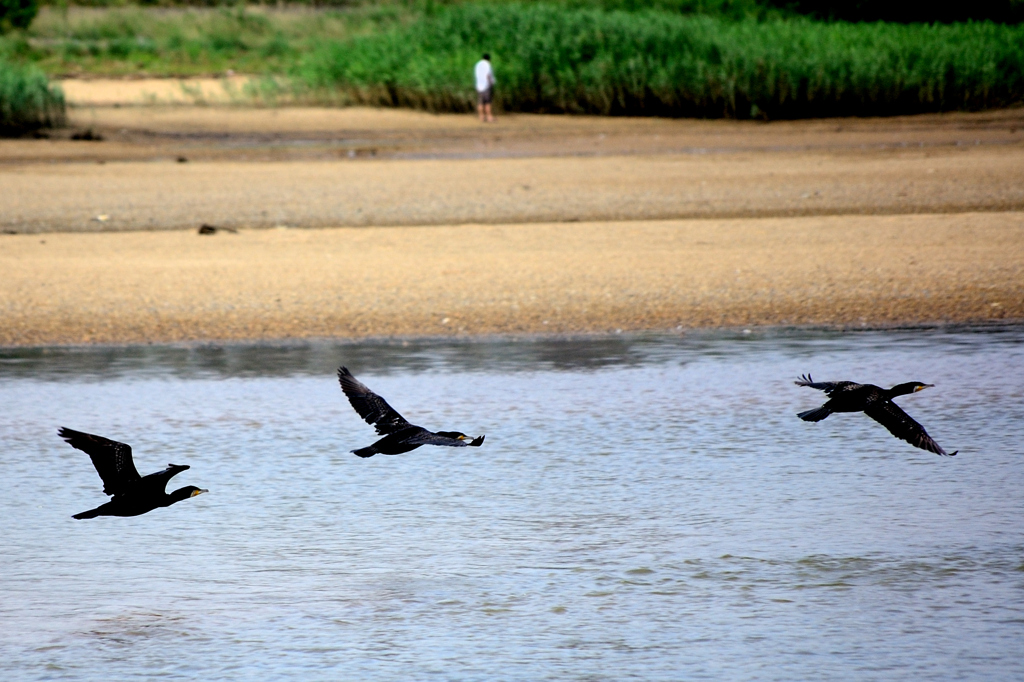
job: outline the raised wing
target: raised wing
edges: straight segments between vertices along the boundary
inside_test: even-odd
[[[73,447],[87,453],[104,484],[103,492],[111,496],[121,494],[138,482],[141,478],[133,462],[132,451],[129,445],[98,436],[61,427],[57,433]]]
[[[369,424],[375,427],[376,431],[379,435],[388,435],[411,425],[381,397],[357,380],[353,376],[345,366],[338,368],[338,375],[341,387],[355,411]]]
[[[864,413],[884,426],[895,436],[919,448],[944,456],[954,456],[958,452],[948,454],[930,437],[922,426],[914,420],[898,406],[890,400],[882,400],[870,406]]]
[[[471,440],[467,439],[462,439],[424,430],[409,438],[405,439],[404,443],[419,445],[430,445],[460,447],[473,446],[478,446],[482,444],[485,436],[481,436]]]
[[[159,472],[147,475],[142,479],[145,484],[164,493],[168,481],[180,472],[190,469],[190,465],[182,465],[168,464],[168,468]]]
[[[845,381],[833,382],[815,382],[809,374],[801,375],[800,379],[794,382],[797,386],[805,386],[824,391],[826,394],[830,395],[834,392],[839,391],[852,390],[860,387],[861,385],[854,382]]]

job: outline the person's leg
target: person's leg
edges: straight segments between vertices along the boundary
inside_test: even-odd
[[[478,104],[478,109],[479,119],[482,123],[486,121],[485,114],[485,110],[487,105],[482,104]]]
[[[486,120],[493,123],[494,119],[492,112],[492,105],[489,103],[483,106],[486,117]]]

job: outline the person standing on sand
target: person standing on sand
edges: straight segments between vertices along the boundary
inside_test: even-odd
[[[490,63],[490,55],[486,52],[474,68],[476,89],[478,96],[478,114],[481,122],[494,122],[492,111],[493,92],[495,81],[493,70]]]

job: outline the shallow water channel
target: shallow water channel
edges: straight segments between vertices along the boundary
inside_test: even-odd
[[[1024,328],[959,331],[769,332],[587,339],[1,351],[0,494],[0,679],[54,679],[552,680],[809,679],[1021,680],[1024,672]],[[71,519],[106,500],[88,457],[56,437],[62,425],[130,442],[143,475],[173,462],[192,465],[168,486],[199,485],[211,492],[138,518]],[[920,380],[937,387],[897,400],[955,459],[911,448],[863,415],[836,415],[815,425],[794,416],[823,402],[824,394],[792,383],[802,373],[883,384]],[[347,404],[333,374],[342,363],[415,424],[488,436],[483,448],[423,448],[403,456],[360,460],[347,452],[376,438]]]

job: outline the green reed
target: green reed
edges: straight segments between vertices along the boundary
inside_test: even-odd
[[[948,25],[816,23],[805,19],[728,21],[708,16],[687,16],[658,11],[610,12],[553,5],[508,3],[446,6],[430,10],[422,19],[344,41],[320,41],[291,71],[297,85],[330,100],[463,112],[474,107],[471,70],[483,51],[491,52],[498,82],[496,100],[505,111],[539,111],[622,115],[706,116],[787,118],[846,115],[883,115],[1005,106],[1021,102],[1024,95],[1024,26],[969,23]]]
[[[63,125],[65,112],[64,96],[59,87],[52,86],[44,74],[36,68],[12,64],[4,60],[0,60],[0,136],[18,135],[43,127]]]

